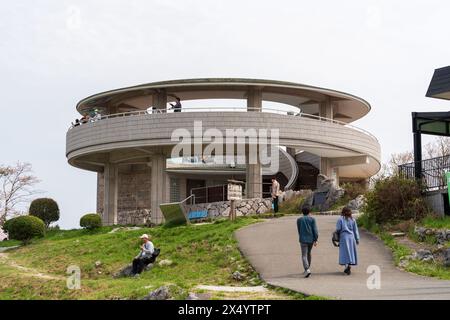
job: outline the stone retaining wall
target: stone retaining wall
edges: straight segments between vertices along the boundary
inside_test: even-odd
[[[140,209],[136,210],[123,210],[118,212],[118,224],[121,225],[143,225],[147,224],[151,222],[151,210],[147,209]]]
[[[450,229],[437,229],[422,227],[415,227],[415,230],[414,230],[418,237],[420,241],[424,241],[428,235],[435,238],[437,244],[444,244],[448,241],[450,241]]]
[[[272,207],[272,202],[270,198],[262,199],[257,198],[253,199],[245,199],[236,201],[236,216],[244,216],[252,214],[262,214],[271,211]],[[201,204],[188,205],[186,206],[188,213],[189,211],[208,210],[208,217],[213,218],[222,216],[226,217],[229,216],[230,208],[230,201],[222,201],[220,202],[207,203]]]

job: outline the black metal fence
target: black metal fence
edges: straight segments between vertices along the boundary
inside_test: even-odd
[[[422,161],[422,174],[421,174],[423,182],[427,190],[432,190],[445,189],[447,186],[445,172],[450,171],[450,155],[445,156],[433,158]],[[410,179],[415,179],[415,166],[414,162],[405,164],[399,166],[399,174],[404,177]]]
[[[223,184],[225,185],[220,185],[204,187],[194,188],[191,189],[191,195],[195,195],[195,202],[196,204],[216,202],[227,201],[228,197],[228,184]],[[262,193],[261,197],[266,198],[271,196],[271,183],[262,183]],[[245,190],[245,185],[243,185],[243,194],[244,198],[246,197]]]

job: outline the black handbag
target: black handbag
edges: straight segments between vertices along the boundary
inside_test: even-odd
[[[332,242],[335,247],[339,247],[340,237],[340,233],[338,231],[334,231],[332,234]]]

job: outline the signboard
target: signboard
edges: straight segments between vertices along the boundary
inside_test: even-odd
[[[160,208],[165,220],[166,225],[167,224],[174,225],[178,225],[185,224],[189,222],[184,211],[184,209],[181,203],[182,202],[174,202],[176,203],[172,203],[160,204]]]
[[[230,183],[229,182],[227,191],[228,199],[229,200],[241,200],[242,198],[242,185],[240,184],[236,184]]]

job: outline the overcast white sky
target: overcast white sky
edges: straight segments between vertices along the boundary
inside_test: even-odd
[[[77,1],[47,0],[29,1],[2,1],[0,15],[0,136],[1,140],[0,163],[11,164],[18,160],[32,163],[35,173],[42,181],[38,187],[59,202],[62,216],[59,225],[65,228],[78,226],[80,215],[95,211],[96,174],[68,166],[65,156],[65,135],[70,122],[76,117],[75,104],[84,97],[104,90],[161,80],[202,77],[241,77],[283,80],[331,88],[358,95],[372,104],[371,114],[354,124],[370,131],[380,139],[384,161],[394,152],[412,149],[411,111],[449,111],[450,103],[424,97],[434,69],[450,64],[450,46],[448,42],[450,27],[450,1],[362,1],[298,1],[172,0],[137,1],[89,0]]]

